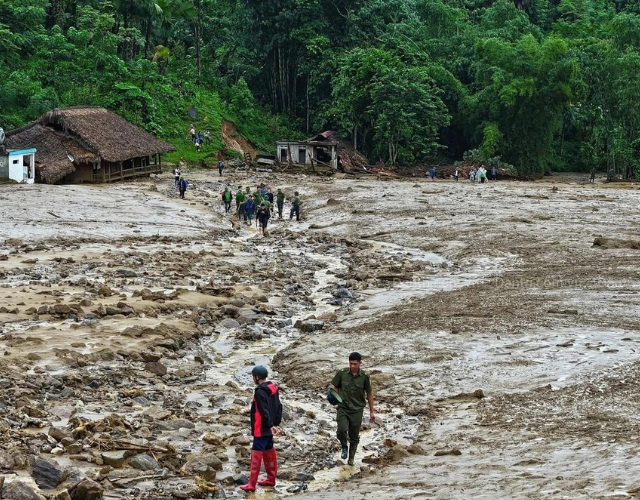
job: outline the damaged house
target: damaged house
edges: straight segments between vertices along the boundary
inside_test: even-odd
[[[43,115],[36,121],[22,128],[7,132],[6,137],[7,147],[18,149],[36,149],[35,164],[35,181],[50,184],[64,182],[112,182],[161,172],[161,162],[160,155],[175,149],[171,144],[159,140],[147,132],[108,110],[97,107],[72,107],[55,109]]]
[[[349,172],[367,170],[368,161],[366,157],[354,149],[352,145],[340,138],[336,132],[329,130],[303,141],[277,141],[277,156],[276,160],[280,165],[284,164],[304,166],[309,166],[313,169],[319,168]]]

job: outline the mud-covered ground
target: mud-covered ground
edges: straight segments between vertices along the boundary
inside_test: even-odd
[[[640,244],[637,188],[632,185],[588,185],[582,176],[564,176],[544,182],[479,184],[409,179],[396,181],[331,179],[233,171],[221,178],[209,172],[191,172],[186,200],[180,200],[169,176],[110,186],[1,186],[0,205],[5,215],[0,226],[0,434],[0,469],[5,479],[2,498],[175,498],[242,497],[236,486],[246,480],[249,452],[248,411],[252,390],[249,372],[254,363],[269,365],[285,406],[284,434],[277,439],[280,464],[279,487],[259,489],[256,498],[295,495],[305,499],[492,498],[627,498],[639,490],[638,346]],[[324,399],[327,383],[353,349],[361,352],[375,384],[377,423],[364,425],[356,467],[348,467],[339,459],[332,408]],[[225,182],[243,186],[261,183],[303,193],[303,221],[273,220],[267,238],[222,210],[219,193]]]

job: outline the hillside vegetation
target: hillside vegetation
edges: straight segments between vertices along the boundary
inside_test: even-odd
[[[638,130],[640,115],[640,0],[111,0],[0,0],[0,127],[19,127],[55,106],[88,105],[105,106],[180,148],[177,155],[194,154],[187,137],[190,124],[213,131],[209,152],[223,148],[220,130],[223,118],[231,121],[259,150],[273,150],[276,138],[305,136],[327,128],[335,129],[373,160],[409,165],[443,155],[452,160],[463,157],[512,164],[522,176],[538,176],[546,169],[614,169],[628,178],[640,174]],[[198,113],[194,120],[188,114],[190,107]]]

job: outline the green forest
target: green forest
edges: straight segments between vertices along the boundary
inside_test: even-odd
[[[215,148],[222,148],[220,129],[223,118],[234,122],[240,132],[263,151],[274,151],[275,139],[312,136],[325,129],[335,129],[373,162],[382,161],[403,167],[465,158],[511,166],[522,177],[537,177],[547,170],[610,170],[627,177],[640,177],[640,0],[61,0],[0,0],[0,125],[7,130],[24,125],[54,107],[77,105],[105,106],[178,147],[177,156],[193,153],[187,137],[189,125],[211,130]],[[190,107],[199,113],[194,121],[188,114]]]

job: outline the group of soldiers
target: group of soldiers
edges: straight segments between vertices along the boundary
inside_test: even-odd
[[[267,381],[268,371],[264,366],[255,366],[250,373],[256,386],[250,412],[251,433],[253,437],[248,483],[239,488],[247,492],[254,492],[257,486],[275,486],[278,468],[276,451],[273,438],[279,434],[282,417],[282,407],[277,386],[271,381]],[[341,446],[341,457],[350,466],[355,466],[355,456],[359,441],[359,436],[365,406],[369,406],[369,422],[375,422],[373,391],[370,376],[361,369],[362,357],[360,353],[352,352],[349,356],[349,366],[338,371],[331,381],[329,389],[336,396],[326,398],[337,406],[337,437]],[[267,474],[266,480],[258,481],[262,463]]]
[[[235,198],[236,209],[235,214],[248,225],[252,224],[254,217],[263,234],[266,234],[267,226],[272,214],[272,211],[277,210],[279,220],[283,218],[284,203],[286,198],[285,194],[279,187],[274,195],[271,189],[263,183],[256,186],[253,192],[250,186],[243,187],[239,186],[234,196],[231,187],[227,186],[221,193],[222,200],[225,209],[225,213],[231,213],[232,202]],[[300,208],[302,203],[299,193],[296,191],[291,201],[290,220],[295,216],[298,222],[300,219]]]

